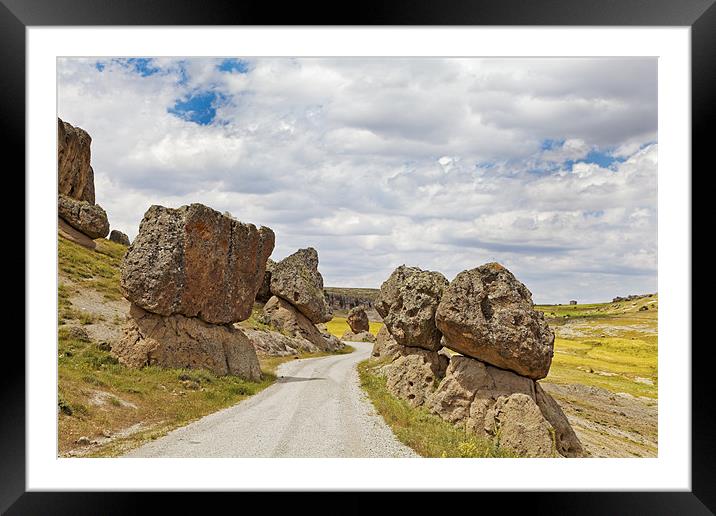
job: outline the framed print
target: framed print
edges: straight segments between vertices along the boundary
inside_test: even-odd
[[[691,255],[692,169],[705,160],[706,132],[713,110],[715,9],[712,1],[638,2],[554,2],[538,6],[512,2],[367,4],[352,17],[308,6],[272,10],[254,3],[144,2],[131,9],[111,3],[2,1],[4,139],[26,168],[26,348],[3,388],[2,506],[8,512],[124,513],[136,505],[128,491],[271,491],[350,491],[358,507],[372,491],[477,491],[494,498],[515,490],[514,504],[572,513],[630,512],[708,514],[714,509],[713,430],[705,346],[692,338]]]

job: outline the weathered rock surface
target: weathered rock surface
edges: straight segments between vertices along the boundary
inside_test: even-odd
[[[273,250],[275,237],[271,229],[242,223],[202,204],[193,204],[176,209],[154,205],[147,210],[140,225],[139,233],[125,255],[121,267],[121,288],[126,298],[148,311],[167,316],[174,314],[200,318],[207,322],[218,324],[232,323],[244,320],[250,316],[257,290],[263,280],[267,258]]]
[[[260,365],[254,348],[246,336],[239,330],[231,326],[209,324],[197,318],[174,315],[166,317],[148,312],[133,304],[130,310],[130,321],[121,340],[112,346],[112,352],[122,364],[132,367],[141,367],[151,365],[173,368],[207,369],[218,375],[234,375],[252,381],[259,381],[261,377]]]
[[[344,332],[340,340],[346,341],[361,342],[365,342],[374,343],[376,339],[374,335],[368,331],[364,331],[356,333],[349,329]]]
[[[250,341],[258,354],[274,356],[286,356],[299,354],[302,344],[298,339],[286,336],[279,332],[273,331],[264,331],[253,329],[244,329],[243,331]]]
[[[305,249],[301,249],[277,263],[273,266],[270,283],[270,290],[272,294],[289,302],[294,306],[313,323],[329,322],[332,318],[332,312],[326,301],[323,289],[323,279],[318,269],[318,255],[315,249],[310,247]]]
[[[120,231],[116,230],[112,230],[109,236],[109,240],[126,246],[130,246],[130,241],[128,236],[124,233]]]
[[[500,446],[522,456],[551,456],[560,455],[568,457],[583,456],[583,449],[562,411],[553,399],[541,389],[537,383],[530,379],[465,356],[452,356],[444,378],[435,392],[428,397],[425,404],[430,411],[470,432],[486,437],[497,439]]]
[[[423,405],[427,399],[435,390],[439,382],[445,375],[449,360],[445,355],[420,348],[411,348],[397,345],[401,348],[398,352],[394,361],[383,369],[386,379],[388,390],[395,396],[405,400],[411,405],[415,407]]]
[[[440,272],[424,271],[416,267],[400,265],[382,285],[375,305],[390,333],[398,344],[432,350],[441,349],[441,334],[435,324],[435,313],[443,293],[448,288],[448,281]]]
[[[387,327],[383,325],[376,335],[376,339],[371,355],[374,357],[378,358],[385,355],[390,347],[398,345],[392,337],[388,331]]]
[[[299,337],[305,341],[301,347],[307,351],[335,351],[344,347],[343,343],[332,336],[324,336],[305,315],[296,309],[292,304],[281,298],[272,296],[265,305],[263,311],[263,316],[266,322],[283,333],[292,337]]]
[[[498,367],[511,370],[533,379],[540,379],[547,376],[551,363],[553,352],[554,334],[546,322],[542,313],[534,309],[530,291],[500,264],[490,263],[470,270],[463,271],[452,281],[442,297],[435,316],[437,327],[445,337],[445,346],[464,355],[473,357]]]
[[[270,299],[272,295],[270,290],[270,286],[272,274],[273,267],[275,266],[275,262],[269,258],[267,261],[262,283],[259,288],[256,295],[256,301],[262,303],[266,303]]]
[[[90,164],[91,154],[90,150],[91,138],[87,132],[58,118],[58,192],[77,200],[86,201],[91,204],[95,204],[94,173]]]
[[[72,227],[62,218],[58,217],[58,234],[64,238],[90,249],[94,250],[96,247],[96,243],[88,236]]]
[[[105,211],[98,205],[89,203],[88,201],[78,200],[63,194],[59,194],[58,199],[58,215],[68,223],[69,225],[93,239],[106,237],[109,232],[109,222]]]
[[[353,308],[348,312],[347,321],[353,333],[357,334],[363,332],[369,332],[369,320],[366,312],[363,306],[358,306]]]

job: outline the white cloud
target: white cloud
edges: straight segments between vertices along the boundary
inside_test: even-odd
[[[656,123],[656,60],[648,59],[250,59],[250,73],[226,73],[217,68],[222,59],[159,59],[150,62],[161,71],[145,76],[121,61],[107,62],[101,71],[94,60],[64,59],[59,64],[59,117],[90,132],[98,202],[107,210],[112,226],[134,236],[144,212],[152,204],[175,206],[199,201],[247,222],[271,226],[278,236],[274,259],[286,256],[298,247],[316,246],[326,285],[378,287],[395,266],[406,263],[441,271],[450,279],[460,271],[493,260],[502,262],[527,284],[538,302],[564,302],[570,298],[592,301],[656,289],[657,166]],[[214,123],[200,126],[167,112],[176,102],[207,91],[216,94]]]

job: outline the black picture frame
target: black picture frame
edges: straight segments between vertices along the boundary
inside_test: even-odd
[[[363,1],[353,5],[340,3],[322,4],[289,3],[279,7],[268,2],[231,0],[122,0],[0,0],[0,53],[3,67],[0,76],[0,102],[2,117],[2,142],[18,168],[25,165],[25,29],[30,26],[195,25],[457,25],[691,26],[692,122],[692,170],[701,167],[706,171],[709,128],[713,127],[716,91],[716,0],[552,0],[537,2],[526,0],[456,1],[405,0]],[[692,356],[692,490],[688,492],[616,492],[480,493],[480,506],[509,497],[509,508],[539,513],[600,514],[712,514],[716,509],[716,432],[712,410],[714,393],[709,356],[709,341],[683,343],[685,351],[690,344]],[[18,348],[6,349],[5,360],[14,364],[0,375],[0,510],[9,514],[125,514],[149,506],[149,498],[159,498],[164,511],[191,512],[194,506],[207,508],[207,502],[176,493],[138,494],[123,493],[25,492],[25,350]],[[365,494],[355,493],[344,496],[342,504],[347,510],[365,512],[372,503]],[[305,493],[293,493],[287,503],[300,505]],[[412,502],[425,506],[428,497],[415,495]],[[246,504],[260,500],[246,500],[246,492],[222,496],[241,497]],[[282,499],[271,495],[271,505],[277,510]],[[469,495],[475,504],[476,494]],[[7,357],[13,350],[17,356]]]

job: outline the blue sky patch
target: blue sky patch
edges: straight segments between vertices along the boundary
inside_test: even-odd
[[[160,68],[152,64],[153,60],[149,58],[128,58],[124,59],[116,59],[115,61],[121,65],[131,69],[142,77],[147,77],[160,72]]]
[[[235,58],[226,58],[218,65],[218,69],[223,72],[231,72],[229,73],[237,72],[243,74],[248,73],[249,69],[249,63],[243,60]]]
[[[98,60],[95,64],[95,68],[99,71],[102,72],[104,69],[106,65],[103,63],[99,61]]]
[[[216,109],[218,105],[225,97],[213,91],[204,91],[191,94],[184,100],[177,100],[173,107],[168,108],[168,112],[184,120],[196,123],[200,125],[207,125],[213,122],[216,116]]]
[[[597,164],[599,166],[603,168],[609,168],[613,164],[617,162],[622,162],[626,159],[622,157],[617,157],[608,152],[603,152],[595,150],[591,150],[584,159],[578,161],[580,162]]]
[[[560,148],[564,145],[565,141],[564,139],[545,139],[541,144],[541,150],[551,150]]]

